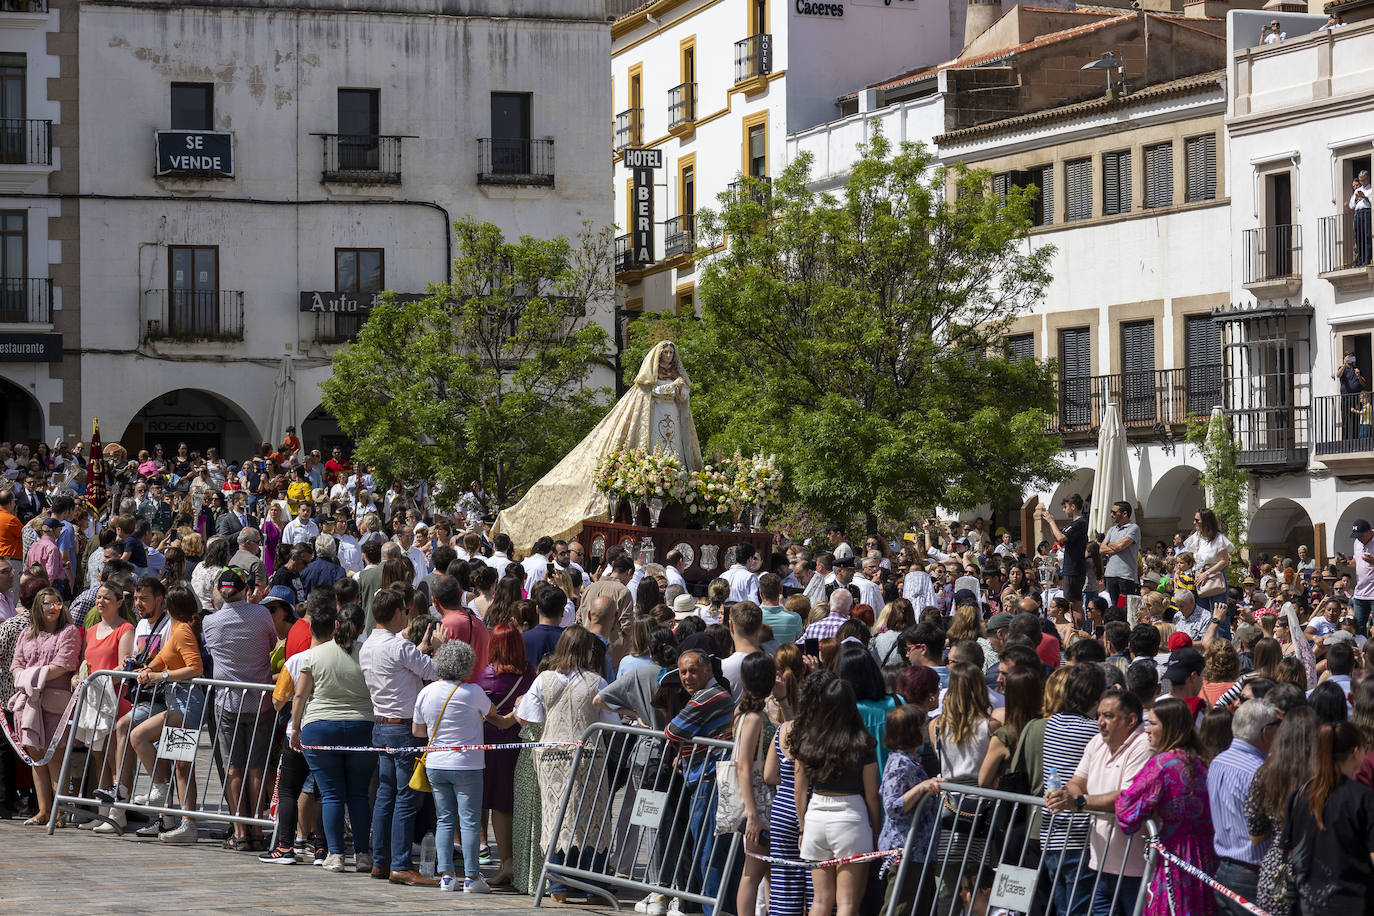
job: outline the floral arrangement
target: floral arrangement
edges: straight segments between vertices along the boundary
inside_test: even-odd
[[[747,508],[753,507],[759,515],[765,506],[777,503],[781,491],[782,475],[773,456],[756,455],[748,458],[740,453],[688,473],[680,456],[671,451],[635,449],[613,452],[598,461],[593,478],[595,486],[613,500],[627,499],[636,502],[658,499],[681,502],[689,518],[702,522],[732,522]]]

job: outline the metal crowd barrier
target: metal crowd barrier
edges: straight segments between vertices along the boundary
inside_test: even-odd
[[[668,742],[661,732],[629,726],[595,723],[587,729],[574,753],[563,749],[535,751],[536,772],[542,785],[548,777],[564,776],[562,797],[534,897],[538,907],[550,885],[565,885],[603,898],[619,909],[617,888],[641,894],[656,893],[710,907],[716,913],[727,895],[741,846],[738,833],[714,834],[716,803],[715,764],[731,757],[732,742],[703,738],[680,743]],[[547,772],[541,772],[541,754],[547,755]],[[571,847],[577,847],[581,854],[573,861]]]
[[[133,672],[95,671],[82,682],[72,719],[47,831],[51,836],[60,812],[115,825],[101,809],[117,809],[155,819],[163,817],[256,826],[270,833],[275,827],[266,803],[271,797],[281,736],[271,698],[273,686],[202,678],[140,686]],[[154,772],[148,773],[132,747],[133,711],[146,706],[153,716],[169,709],[193,712],[200,705],[199,721],[179,728],[163,723],[154,748]],[[167,798],[160,804],[134,802],[135,797],[148,793],[154,781],[168,783]],[[119,781],[121,773],[128,797],[109,802],[96,796],[96,791]],[[258,787],[250,793],[249,771],[262,769]],[[244,770],[242,780],[231,790],[231,769]],[[127,699],[130,711],[119,715]],[[182,778],[188,783],[185,794],[181,790]]]
[[[924,798],[922,804],[938,805],[934,839],[923,835],[920,816],[914,816],[889,892],[884,916],[959,916],[973,909],[961,899],[961,894],[991,887],[987,906],[1017,913],[1041,916],[1050,913],[1088,915],[1099,895],[1113,916],[1141,916],[1146,904],[1148,888],[1159,855],[1148,844],[1159,835],[1156,823],[1149,820],[1137,834],[1124,834],[1111,814],[1094,812],[1058,813],[1048,811],[1043,798],[946,783],[938,796]],[[1065,844],[1070,828],[1087,822],[1089,837],[1095,824],[1107,828],[1100,871],[1089,866],[1089,839],[1078,845]],[[1141,877],[1122,880],[1123,864],[1140,862]],[[1062,887],[1062,904],[1052,902],[1056,886]],[[1126,845],[1119,852],[1113,845],[1124,837]],[[1065,860],[1077,855],[1077,864],[1067,865]]]

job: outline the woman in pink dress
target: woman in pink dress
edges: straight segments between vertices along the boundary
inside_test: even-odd
[[[286,523],[282,516],[282,508],[279,502],[271,501],[267,503],[267,510],[261,526],[265,546],[262,554],[267,576],[271,577],[275,568],[275,557],[277,546],[281,543],[282,531]]]
[[[1219,865],[1213,844],[1213,828],[1207,785],[1207,768],[1201,757],[1202,748],[1194,726],[1194,717],[1183,702],[1172,698],[1159,701],[1147,714],[1146,735],[1155,754],[1116,801],[1116,815],[1121,828],[1129,834],[1138,831],[1148,818],[1159,824],[1161,845],[1175,856],[1212,874]],[[1146,916],[1169,916],[1186,913],[1190,916],[1211,916],[1216,912],[1212,890],[1160,857],[1150,878]]]
[[[84,656],[87,671],[122,670],[124,659],[134,656],[135,640],[133,598],[134,584],[132,579],[123,575],[113,575],[98,587],[96,598],[96,608],[100,619],[84,633]],[[91,757],[90,770],[101,779],[96,785],[105,786],[113,783],[112,760],[106,760],[105,743],[116,720],[131,709],[131,704],[121,697],[123,681],[99,677],[92,683],[82,707],[88,709],[98,702],[99,713],[90,722],[83,713],[77,731],[77,739],[89,745]],[[73,690],[79,689],[81,678],[79,673],[72,677]]]
[[[81,662],[81,630],[73,624],[68,609],[55,588],[45,588],[35,596],[30,625],[19,638],[10,665],[17,692],[9,700],[9,708],[14,714],[15,729],[28,756],[36,760],[44,759],[50,746],[59,748],[66,733],[65,728],[57,735],[61,715],[71,697],[70,676]],[[59,773],[61,761],[55,752],[53,759],[32,768],[35,791],[38,799],[38,812],[26,822],[26,826],[46,825],[52,810],[55,779]]]

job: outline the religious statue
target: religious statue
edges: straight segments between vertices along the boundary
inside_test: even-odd
[[[607,496],[596,488],[592,478],[600,459],[616,451],[641,448],[651,451],[657,449],[678,453],[688,471],[701,469],[702,459],[690,408],[691,384],[673,342],[659,342],[645,356],[632,386],[595,428],[547,474],[532,486],[518,503],[500,513],[492,533],[507,532],[518,550],[527,551],[536,539],[544,535],[563,539],[578,531],[584,518],[609,517],[612,507]]]

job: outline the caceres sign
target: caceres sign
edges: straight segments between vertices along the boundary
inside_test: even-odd
[[[299,295],[299,312],[304,313],[337,314],[364,314],[369,312],[379,303],[382,293],[367,293],[331,291],[302,291]],[[426,298],[426,294],[394,294],[393,299],[399,302],[412,302]]]
[[[794,0],[795,11],[800,15],[828,18],[842,18],[844,14],[844,4],[840,2],[812,2],[812,0]]]
[[[64,354],[62,336],[58,334],[0,334],[0,363],[44,363],[61,362]]]
[[[654,237],[654,170],[663,167],[662,149],[628,149],[623,152],[623,160],[626,166],[632,170],[632,226],[631,233],[632,249],[631,256],[634,263],[641,266],[653,263]]]
[[[229,132],[173,130],[161,130],[156,132],[156,176],[207,175],[219,177],[234,177],[234,160],[233,137]]]

